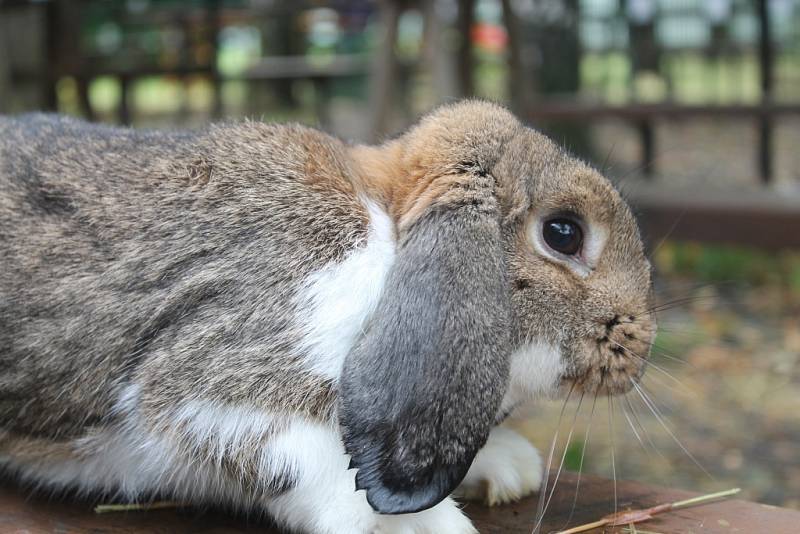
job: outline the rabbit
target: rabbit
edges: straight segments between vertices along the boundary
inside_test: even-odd
[[[650,313],[651,270],[633,213],[607,179],[496,104],[469,99],[436,108],[403,133],[376,146],[347,143],[310,127],[245,121],[215,124],[197,131],[149,131],[97,125],[55,115],[36,114],[0,119],[0,469],[23,483],[53,491],[68,490],[134,501],[160,497],[201,505],[221,505],[264,514],[291,531],[319,533],[475,533],[453,494],[502,504],[536,491],[543,470],[537,450],[504,422],[523,405],[577,391],[593,394],[622,394],[642,377],[657,324]]]

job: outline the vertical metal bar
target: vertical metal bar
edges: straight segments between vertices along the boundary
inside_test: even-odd
[[[523,45],[519,18],[514,12],[513,2],[509,0],[501,0],[504,24],[508,35],[508,47],[509,53],[508,58],[510,98],[513,110],[521,115],[527,111],[532,95],[532,88],[529,82],[530,74],[527,69],[523,57]]]
[[[45,3],[44,12],[44,30],[46,58],[45,71],[41,79],[41,87],[43,104],[45,109],[49,111],[57,111],[58,104],[57,99],[56,85],[61,65],[61,60],[59,56],[61,38],[60,37],[61,24],[59,23],[60,7],[56,1]]]
[[[655,138],[652,120],[648,119],[638,120],[637,126],[641,148],[641,164],[643,176],[650,178],[655,174]]]
[[[96,120],[96,117],[90,101],[89,94],[90,79],[86,76],[80,74],[76,79],[79,105],[82,113],[87,120],[92,121]]]
[[[769,18],[768,0],[757,0],[760,31],[759,59],[760,69],[761,103],[766,105],[772,102],[773,76],[773,49],[771,35],[771,26]],[[766,184],[771,180],[773,174],[772,157],[772,116],[767,114],[761,114],[759,121],[759,145],[758,168],[762,182]]]
[[[395,90],[400,65],[395,50],[398,33],[398,26],[402,8],[397,0],[383,0],[378,3],[380,22],[379,26],[383,34],[377,51],[374,56],[370,80],[370,130],[368,134],[370,140],[375,141],[385,134],[396,94]]]
[[[131,124],[130,100],[130,96],[129,92],[131,80],[131,75],[124,73],[119,76],[120,86],[120,101],[118,113],[118,117],[120,124],[127,125]]]
[[[209,68],[214,94],[212,108],[212,117],[217,118],[221,116],[223,111],[222,92],[222,80],[218,68],[218,57],[219,35],[222,26],[221,15],[221,8],[219,0],[209,0],[207,7],[207,21],[206,35],[211,47],[210,62]]]
[[[459,92],[462,97],[472,96],[474,92],[473,79],[473,74],[472,43],[471,32],[474,20],[474,0],[459,0],[458,5],[457,27],[460,38],[458,49],[458,76]]]

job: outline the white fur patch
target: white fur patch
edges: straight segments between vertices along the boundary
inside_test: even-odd
[[[395,242],[392,222],[388,215],[372,201],[364,200],[370,220],[366,245],[352,251],[342,262],[328,265],[311,275],[307,281],[307,286],[301,297],[301,315],[299,319],[304,331],[303,344],[308,351],[308,364],[313,371],[336,381],[340,375],[344,360],[376,307],[383,290],[385,279],[395,258]]]
[[[542,473],[542,462],[538,451],[524,438],[512,430],[504,427],[496,427],[491,431],[487,443],[477,454],[466,476],[457,490],[455,494],[471,500],[483,500],[487,505],[492,506],[515,501],[537,490],[540,484]]]
[[[121,425],[72,441],[73,455],[69,458],[46,458],[33,464],[11,465],[23,478],[41,486],[54,489],[75,488],[83,492],[102,492],[132,502],[158,492],[173,495],[176,499],[199,503],[228,503],[245,509],[255,506],[254,495],[247,493],[241,484],[221,474],[217,469],[218,461],[225,455],[231,457],[247,448],[256,458],[259,472],[265,477],[284,472],[285,465],[273,462],[266,449],[260,450],[252,446],[274,431],[273,418],[254,408],[230,407],[208,401],[193,401],[177,408],[165,425],[179,430],[185,441],[178,443],[168,427],[163,433],[151,430],[143,421],[138,409],[140,387],[132,385],[125,389],[113,411],[123,421]],[[191,450],[195,447],[207,455],[208,463],[198,463]]]
[[[452,499],[448,497],[440,503],[432,508],[419,513],[400,515],[388,515],[378,516],[377,524],[373,532],[384,534],[478,534],[478,532]]]
[[[543,398],[551,397],[557,393],[560,380],[566,370],[566,365],[560,350],[556,346],[541,342],[532,342],[518,349],[511,354],[510,361],[510,380],[508,389],[502,403],[501,412],[506,413],[510,412],[519,406],[531,401]]]
[[[136,410],[140,391],[138,386],[128,386],[122,393],[113,413],[126,422],[114,431],[102,431],[76,440],[71,443],[72,455],[67,458],[44,458],[35,463],[14,466],[23,478],[45,487],[54,489],[73,488],[86,492],[103,492],[118,495],[127,500],[135,500],[143,492],[157,489],[167,470],[173,470],[177,477],[181,470],[177,468],[175,455],[167,444],[157,437],[150,435],[138,428]]]
[[[274,419],[259,409],[236,406],[228,406],[215,402],[203,400],[188,402],[182,405],[171,418],[171,422],[180,427],[181,431],[189,435],[194,443],[212,445],[212,450],[206,451],[216,457],[220,457],[227,453],[235,452],[242,447],[257,442],[275,432]]]
[[[72,442],[75,454],[71,458],[57,457],[20,465],[9,459],[9,466],[27,480],[51,489],[76,488],[85,492],[106,492],[128,502],[158,494],[184,502],[234,505],[239,509],[265,511],[292,531],[333,534],[367,533],[384,534],[475,534],[475,530],[453,500],[448,498],[431,509],[419,513],[394,516],[377,515],[369,505],[364,492],[355,490],[355,470],[348,470],[349,461],[336,425],[319,423],[297,416],[279,416],[265,413],[255,407],[226,405],[208,400],[189,401],[170,412],[163,433],[151,430],[139,413],[140,387],[127,386],[113,410],[123,425]],[[260,496],[219,470],[219,461],[224,458],[231,462],[253,460],[257,470],[266,480],[275,473],[290,473],[292,486],[277,496]],[[195,446],[210,457],[211,462],[198,462],[192,451]]]
[[[448,498],[432,508],[419,513],[390,516],[376,514],[369,505],[364,491],[355,491],[355,470],[348,470],[349,457],[345,454],[343,445],[338,434],[333,428],[297,420],[274,441],[274,454],[293,458],[297,471],[295,487],[284,494],[268,500],[267,508],[278,522],[292,529],[323,534],[354,534],[358,533],[385,534],[472,534],[477,532],[452,499]]]

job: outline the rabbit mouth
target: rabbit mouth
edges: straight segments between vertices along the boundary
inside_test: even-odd
[[[586,393],[604,395],[620,395],[628,392],[640,381],[647,367],[651,345],[655,335],[655,324],[648,318],[643,319],[628,315],[615,315],[600,324],[582,343],[572,371],[565,381],[575,388]]]

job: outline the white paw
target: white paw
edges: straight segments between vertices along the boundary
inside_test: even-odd
[[[432,508],[418,513],[395,515],[379,515],[374,532],[376,534],[477,534],[478,532],[467,517],[463,514],[456,503],[449,497]]]
[[[481,500],[490,506],[516,501],[539,489],[542,473],[542,462],[538,451],[524,438],[510,429],[499,427],[493,429],[486,444],[478,453],[465,478],[454,494],[469,500]]]

